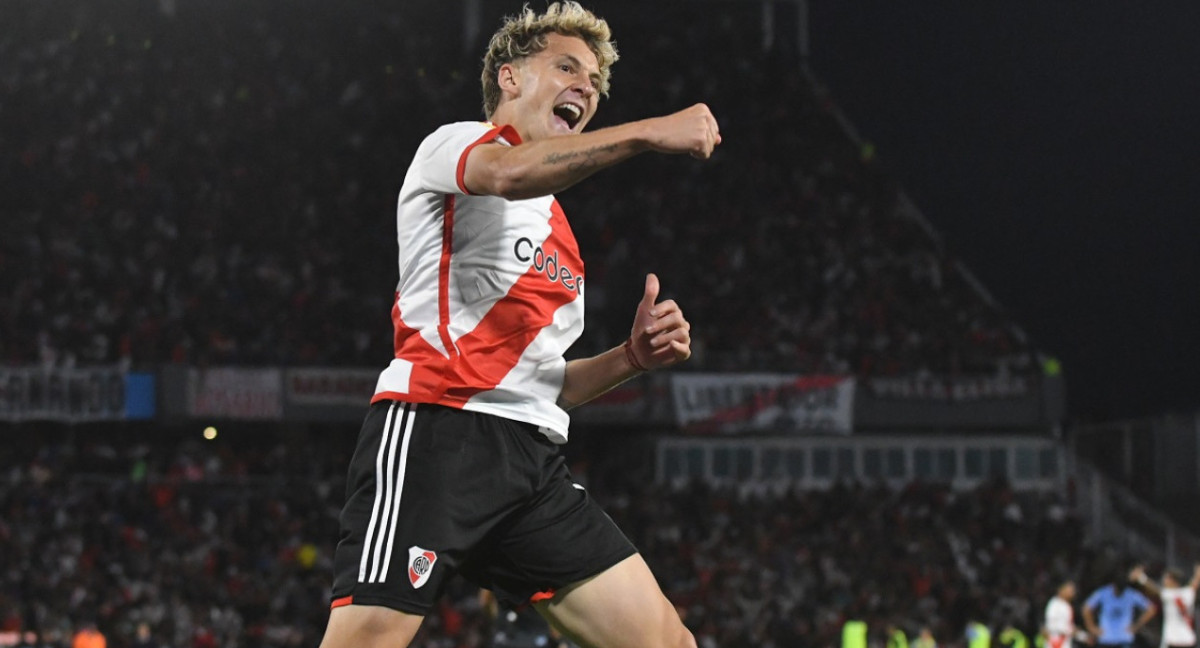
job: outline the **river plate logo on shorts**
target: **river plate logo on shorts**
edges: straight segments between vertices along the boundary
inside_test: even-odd
[[[408,570],[408,574],[410,581],[415,589],[422,587],[427,581],[432,571],[432,569],[437,559],[437,555],[434,551],[427,550],[417,546],[413,546],[408,549],[409,555]]]

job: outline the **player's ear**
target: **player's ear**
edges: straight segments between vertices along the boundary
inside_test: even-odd
[[[506,63],[501,65],[497,73],[498,77],[497,81],[502,93],[511,94],[515,96],[519,95],[520,83],[520,70],[514,63]]]

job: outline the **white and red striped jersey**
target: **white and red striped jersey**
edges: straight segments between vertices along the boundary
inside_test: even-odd
[[[1044,625],[1047,641],[1047,648],[1071,648],[1075,627],[1073,617],[1073,609],[1070,603],[1058,596],[1053,596],[1045,607]]]
[[[1165,588],[1161,590],[1160,595],[1162,606],[1163,621],[1162,642],[1164,646],[1196,646],[1196,636],[1194,628],[1194,621],[1195,591],[1188,587],[1179,588]]]
[[[493,141],[506,146],[521,143],[513,128],[472,121],[443,125],[422,142],[406,175],[399,197],[397,216],[399,279],[392,311],[395,357],[379,377],[372,402],[388,399],[445,405],[534,424],[550,439],[561,444],[567,440],[569,415],[557,405],[565,372],[564,352],[581,335],[584,324],[584,269],[575,240],[562,209],[552,195],[522,201],[470,194],[463,182],[467,155],[474,146]]]

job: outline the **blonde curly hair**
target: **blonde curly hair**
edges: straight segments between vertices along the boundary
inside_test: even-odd
[[[547,34],[553,33],[581,38],[596,57],[599,66],[600,82],[598,89],[603,96],[607,98],[610,85],[611,67],[619,58],[608,23],[572,0],[551,3],[543,14],[538,15],[526,4],[519,15],[506,17],[502,26],[492,37],[483,60],[482,81],[484,115],[490,119],[499,104],[501,93],[498,80],[499,68],[505,64],[537,54],[547,47]]]

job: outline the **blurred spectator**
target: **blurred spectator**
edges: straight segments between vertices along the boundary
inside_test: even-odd
[[[136,634],[131,644],[132,648],[159,648],[159,644],[154,640],[149,623],[142,622],[137,625]]]
[[[97,629],[94,623],[90,622],[85,622],[82,626],[82,628],[77,631],[72,640],[72,648],[106,648],[107,644],[105,636]]]

